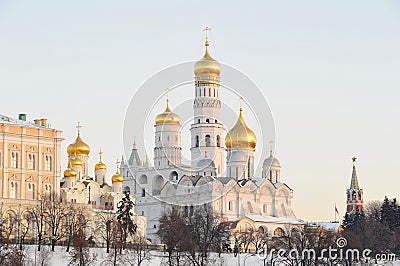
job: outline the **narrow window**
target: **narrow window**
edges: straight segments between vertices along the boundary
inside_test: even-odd
[[[217,142],[216,140],[217,144],[217,147],[220,147],[220,135],[217,135]]]
[[[196,137],[195,143],[195,147],[199,147],[199,137],[197,134],[196,136],[195,139]]]
[[[211,146],[210,135],[206,135],[205,137],[206,147],[210,147]]]

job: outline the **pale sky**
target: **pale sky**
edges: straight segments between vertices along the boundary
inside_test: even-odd
[[[360,184],[366,201],[399,196],[400,134],[400,3],[396,1],[256,1],[252,3],[225,1],[106,1],[50,1],[4,1],[0,2],[0,113],[14,117],[21,112],[27,113],[29,121],[39,117],[47,117],[51,126],[64,131],[63,156],[62,167],[66,166],[66,146],[75,139],[77,120],[83,124],[82,136],[92,149],[90,160],[92,168],[98,159],[97,152],[101,147],[104,151],[104,160],[111,176],[115,169],[114,163],[123,153],[122,137],[124,114],[134,91],[149,77],[164,68],[182,62],[197,60],[202,56],[204,36],[201,30],[206,24],[213,29],[210,34],[213,56],[222,63],[235,67],[250,77],[259,87],[266,97],[274,116],[276,131],[276,154],[282,165],[282,179],[294,190],[293,207],[298,218],[308,220],[333,220],[335,202],[342,216],[345,209],[345,190],[350,185],[351,169],[351,157],[356,156]]]

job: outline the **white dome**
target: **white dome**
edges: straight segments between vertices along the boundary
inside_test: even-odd
[[[270,156],[271,157],[266,158],[263,163],[263,168],[268,168],[273,166],[277,167],[281,167],[280,163],[278,159]]]
[[[197,164],[197,168],[200,169],[202,169],[210,167],[215,168],[215,164],[213,160],[209,158],[203,158],[205,159],[201,159]]]

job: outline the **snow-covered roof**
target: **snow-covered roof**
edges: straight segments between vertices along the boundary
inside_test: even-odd
[[[55,130],[55,129],[50,127],[48,124],[45,126],[40,125],[33,123],[35,122],[20,120],[22,119],[17,119],[4,115],[0,114],[0,124],[13,125],[21,126],[31,128],[50,129]]]
[[[305,224],[305,223],[299,220],[291,218],[281,217],[268,216],[256,215],[246,215],[246,217],[255,222],[274,223],[285,224],[289,224],[300,225]]]
[[[309,226],[317,226],[329,231],[336,232],[337,232],[340,226],[340,223],[338,222],[311,222],[306,224]]]

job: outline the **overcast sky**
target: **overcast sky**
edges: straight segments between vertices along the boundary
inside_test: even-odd
[[[177,63],[196,60],[202,56],[204,35],[201,30],[206,24],[214,29],[210,33],[213,56],[222,63],[233,66],[252,78],[265,95],[273,113],[276,127],[276,154],[282,165],[282,179],[294,190],[293,207],[298,218],[309,220],[333,220],[335,202],[342,216],[345,210],[345,192],[350,183],[352,156],[358,157],[359,181],[367,201],[388,197],[399,197],[400,103],[400,3],[396,1],[260,1],[251,3],[227,1],[114,1],[52,1],[4,1],[0,2],[0,113],[14,117],[23,112],[28,113],[28,119],[47,117],[50,124],[64,132],[63,157],[62,166],[66,167],[66,146],[75,139],[77,120],[83,124],[82,136],[92,149],[90,160],[92,168],[98,159],[97,151],[102,147],[105,159],[110,176],[115,170],[114,161],[123,154],[122,135],[124,114],[134,91],[148,78],[162,69]]]

